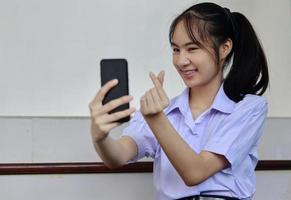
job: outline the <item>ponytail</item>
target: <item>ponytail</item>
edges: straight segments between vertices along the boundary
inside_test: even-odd
[[[262,95],[268,87],[269,80],[268,67],[265,55],[261,45],[255,32],[252,26],[246,17],[239,13],[235,12],[231,14],[234,27],[234,35],[233,42],[234,46],[233,53],[233,62],[229,72],[227,76],[224,81],[224,91],[228,97],[236,102],[240,101],[247,94],[251,94]]]

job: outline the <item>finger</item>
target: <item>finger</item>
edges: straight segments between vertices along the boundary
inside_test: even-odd
[[[131,96],[124,96],[117,99],[113,100],[108,103],[104,105],[101,105],[97,107],[91,107],[90,112],[91,110],[91,116],[95,116],[102,115],[106,114],[118,107],[122,105],[130,102],[134,98]]]
[[[159,97],[160,95],[161,100],[164,100],[162,99],[167,98],[167,96],[163,88],[163,87],[158,79],[154,74],[155,73],[150,72],[150,77],[154,85],[157,90]]]
[[[97,116],[92,116],[91,119],[94,123],[100,127],[103,127],[109,124],[114,123],[118,120],[123,118],[129,116],[135,112],[137,110],[133,107],[122,111],[121,111],[110,114],[105,114],[101,116],[95,115]]]
[[[90,109],[91,117],[92,118],[104,115],[104,114],[108,114],[106,113],[104,113],[102,109],[103,109],[103,108],[102,104],[101,106],[92,108]]]
[[[159,95],[158,94],[157,90],[154,88],[150,90],[150,94],[152,99],[153,99],[154,104],[160,106],[161,105],[160,102],[162,101]]]
[[[165,71],[163,70],[161,71],[160,71],[158,75],[158,79],[162,86],[163,86],[164,81]]]
[[[121,119],[129,116],[135,112],[137,110],[133,107],[122,111],[120,111],[110,114],[106,115],[103,119],[103,123],[109,123],[107,124],[115,122]]]
[[[109,81],[104,85],[103,85],[96,95],[91,104],[91,106],[95,106],[94,105],[102,103],[102,101],[107,93],[108,93],[110,89],[111,89],[118,84],[118,80],[116,79],[112,79],[114,80]]]
[[[98,137],[102,135],[103,134],[105,134],[107,135],[111,128],[117,126],[118,126],[118,122],[112,122],[106,123],[107,119],[106,121],[106,115],[102,115],[104,116],[99,116],[95,117],[95,116],[91,118],[91,125],[92,133],[96,131],[98,132],[96,136]],[[101,130],[102,134],[100,133]],[[115,125],[112,125],[113,124]]]
[[[147,108],[146,99],[145,100],[145,95],[141,97],[140,102],[140,111],[144,114],[148,114],[146,112]]]
[[[150,72],[149,74],[151,79],[153,83],[156,88],[161,88],[162,86],[160,82],[156,76],[153,72]]]
[[[122,123],[116,122],[108,124],[102,126],[102,129],[103,131],[108,133],[109,131],[116,127],[120,125]]]
[[[163,108],[162,104],[163,106],[162,98],[161,100],[158,94],[156,89],[151,89],[150,91],[152,98],[154,102],[154,108],[155,108],[154,112],[161,111]]]
[[[99,110],[100,112],[100,114],[104,114],[109,112],[118,107],[124,104],[128,103],[133,100],[133,97],[131,96],[126,96],[128,95],[121,97],[117,99],[111,101],[106,104]]]
[[[155,104],[155,103],[153,99],[150,91],[147,91],[146,94],[146,101],[148,112],[152,113],[153,111],[154,113],[155,108],[154,110]]]
[[[114,123],[112,123],[105,126],[106,129],[110,130],[120,125],[122,123],[116,122]]]

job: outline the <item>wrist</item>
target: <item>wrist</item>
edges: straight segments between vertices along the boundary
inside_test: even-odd
[[[98,145],[104,143],[106,140],[109,134],[105,134],[101,136],[100,135],[97,137],[93,137],[93,139],[94,143]]]
[[[152,121],[159,120],[157,119],[165,117],[165,115],[163,111],[160,112],[155,114],[143,115],[144,118],[147,122],[148,120]]]

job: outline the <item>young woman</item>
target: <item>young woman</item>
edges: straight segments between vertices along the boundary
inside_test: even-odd
[[[163,88],[164,71],[157,76],[150,72],[150,77],[154,86],[144,94],[140,101],[140,112],[136,112],[129,125],[123,132],[123,136],[116,140],[112,139],[108,134],[111,129],[119,125],[115,121],[135,112],[134,108],[114,114],[108,114],[109,111],[122,104],[129,102],[133,98],[127,96],[114,100],[106,105],[102,105],[102,100],[107,92],[117,84],[117,80],[112,80],[102,87],[90,105],[92,120],[92,136],[96,150],[107,166],[115,168],[147,156],[154,157],[154,183],[156,194],[156,199],[162,200],[175,199],[251,199],[255,191],[255,168],[258,160],[257,155],[257,146],[267,114],[267,102],[261,95],[266,91],[269,79],[266,58],[256,35],[250,23],[244,15],[219,6],[213,3],[201,3],[191,7],[178,16],[171,25],[169,37],[173,52],[173,63],[187,88],[178,96],[169,100]],[[224,76],[226,69],[228,73]]]

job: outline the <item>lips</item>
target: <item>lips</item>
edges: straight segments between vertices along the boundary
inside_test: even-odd
[[[181,75],[185,78],[188,79],[193,77],[198,71],[198,69],[193,69],[189,70],[180,70]]]

